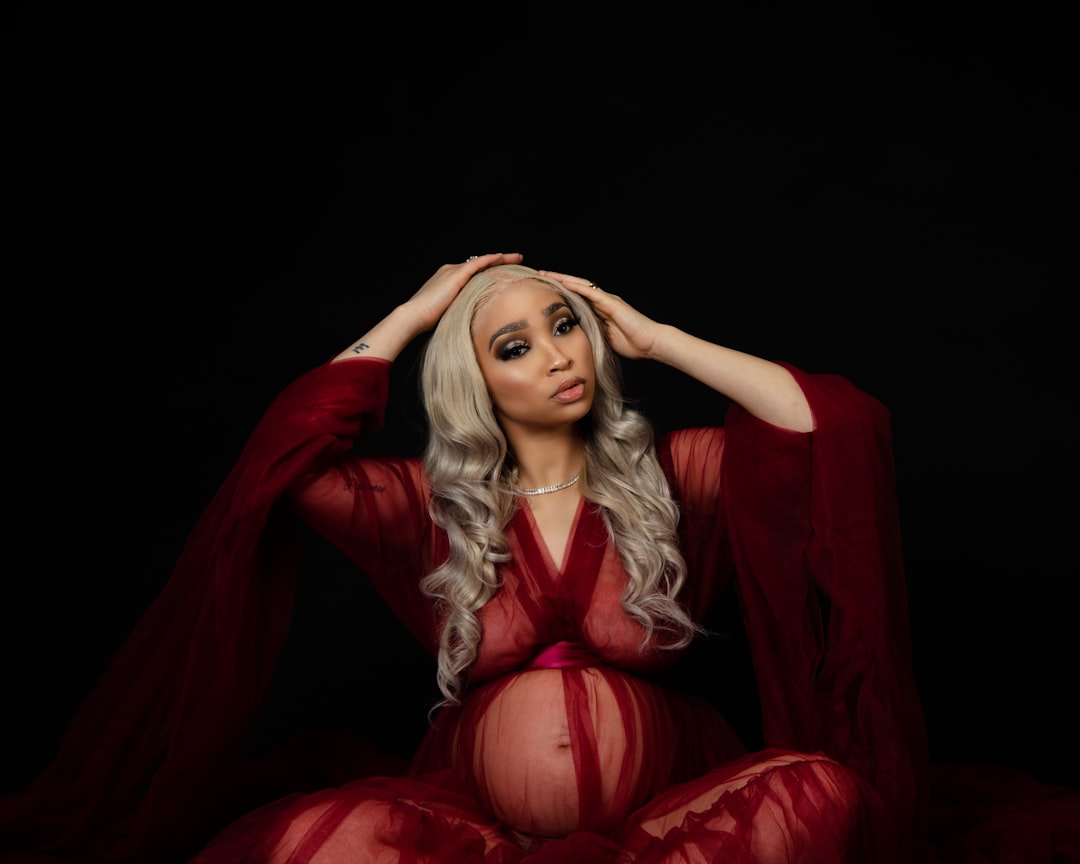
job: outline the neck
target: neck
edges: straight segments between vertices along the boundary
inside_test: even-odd
[[[517,489],[540,489],[561,484],[583,471],[585,461],[584,443],[572,428],[539,435],[537,434],[508,436],[511,457],[516,468],[513,486]]]

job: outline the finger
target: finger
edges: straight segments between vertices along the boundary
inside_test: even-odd
[[[541,270],[540,273],[558,281],[566,287],[587,296],[587,292],[599,290],[599,287],[592,281],[584,278],[561,273],[555,271]]]
[[[476,261],[480,261],[482,266],[487,266],[493,263],[497,260],[501,260],[505,262],[512,262],[522,260],[524,256],[520,253],[514,252],[510,253],[498,252],[496,253],[487,253],[480,255],[471,255],[467,257],[463,263],[468,263]]]

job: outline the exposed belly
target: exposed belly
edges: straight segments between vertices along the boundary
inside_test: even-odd
[[[548,837],[563,836],[581,827],[596,830],[618,823],[651,792],[642,781],[643,755],[653,761],[657,754],[647,749],[647,740],[655,740],[657,728],[643,729],[641,702],[653,702],[654,689],[624,673],[606,668],[538,669],[519,672],[490,686],[495,694],[491,699],[481,693],[480,712],[473,716],[472,779],[495,813],[507,825],[521,832]],[[655,780],[655,770],[649,769],[650,779]]]

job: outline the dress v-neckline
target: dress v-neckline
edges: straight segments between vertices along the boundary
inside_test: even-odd
[[[568,565],[569,556],[579,529],[586,499],[583,495],[579,498],[566,540],[560,556],[556,557],[543,534],[537,521],[535,514],[528,502],[523,502],[521,505],[531,533],[553,577],[560,577],[564,574]]]

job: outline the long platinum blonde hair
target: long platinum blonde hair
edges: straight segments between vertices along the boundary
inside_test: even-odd
[[[476,311],[497,289],[517,281],[534,280],[549,285],[562,296],[579,320],[591,346],[596,373],[595,396],[590,415],[582,421],[587,497],[601,507],[609,532],[630,578],[621,599],[624,611],[646,629],[646,640],[663,631],[665,647],[685,647],[700,630],[676,599],[686,576],[686,565],[677,543],[678,510],[654,450],[654,429],[648,420],[624,400],[618,355],[609,347],[599,320],[586,300],[524,265],[497,265],[474,275],[444,313],[421,355],[420,381],[429,427],[424,463],[432,489],[430,516],[449,536],[449,558],[421,581],[421,589],[438,603],[443,622],[436,672],[443,705],[459,703],[482,636],[479,611],[499,589],[498,566],[510,558],[504,530],[514,512],[515,461],[493,409],[474,351],[471,329]]]

